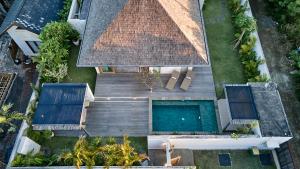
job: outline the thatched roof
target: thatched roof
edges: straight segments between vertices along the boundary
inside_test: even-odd
[[[124,66],[171,66],[196,65],[208,64],[208,59],[200,8],[198,0],[113,0],[92,0],[90,12],[87,23],[79,59],[78,60],[78,66],[99,66],[103,65]]]

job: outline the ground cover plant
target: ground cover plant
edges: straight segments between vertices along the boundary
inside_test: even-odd
[[[38,57],[34,57],[33,61],[37,63],[36,67],[41,77],[42,82],[60,82],[67,74],[68,67],[67,62],[72,41],[79,39],[79,33],[71,27],[70,23],[64,22],[51,22],[44,27],[39,37],[43,43],[40,46],[40,52]]]
[[[260,71],[258,70],[258,66],[264,62],[265,61],[258,59],[257,54],[254,49],[255,44],[256,40],[256,37],[251,34],[256,30],[256,23],[255,19],[251,17],[246,15],[245,12],[247,9],[247,2],[246,0],[245,4],[241,4],[240,0],[230,0],[229,2],[229,6],[231,10],[232,14],[233,23],[235,30],[235,39],[236,37],[234,48],[238,48],[239,52],[239,56],[244,68],[244,73],[247,80],[247,81],[254,82],[263,82],[268,80],[265,75],[261,75]]]

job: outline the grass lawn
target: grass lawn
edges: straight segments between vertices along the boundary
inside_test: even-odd
[[[227,0],[210,0],[206,2],[205,7],[203,12],[208,43],[214,79],[216,87],[217,97],[219,98],[223,96],[223,84],[228,83],[246,83],[243,73],[243,68],[238,56],[237,51],[233,49],[234,41],[234,31],[233,26],[231,20],[230,12],[228,7]]]
[[[69,65],[68,71],[68,75],[64,80],[63,82],[70,83],[88,83],[92,91],[94,91],[95,87],[96,77],[96,72],[94,68],[79,68],[76,66],[79,50],[79,46],[73,46],[71,47],[70,56],[68,62],[68,67]]]
[[[59,154],[64,151],[73,149],[73,147],[78,139],[78,137],[64,137],[56,136],[52,138],[44,143],[44,145],[42,145],[42,149],[43,149],[50,154]],[[129,137],[129,139],[131,143],[131,145],[137,152],[142,153],[147,153],[147,137]],[[115,139],[117,143],[122,143],[123,139],[123,137],[116,137]],[[105,144],[107,142],[108,138],[109,137],[101,137],[102,139],[103,144]]]
[[[196,165],[198,169],[221,169],[225,168],[236,169],[276,169],[276,168],[275,164],[274,164],[270,166],[262,166],[258,156],[251,155],[249,151],[237,150],[239,151],[194,151],[194,157],[195,165]],[[222,167],[219,165],[218,156],[219,153],[230,153],[230,154],[232,165],[231,167]],[[267,152],[269,153],[271,153],[272,152]],[[267,153],[266,152],[262,152],[265,153]]]

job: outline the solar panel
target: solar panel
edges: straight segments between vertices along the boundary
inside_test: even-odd
[[[272,156],[272,154],[268,153],[266,154],[260,154],[259,157],[261,164],[265,166],[269,166],[273,165]]]
[[[257,111],[255,105],[252,93],[251,88],[250,86],[225,86],[227,97],[229,104],[231,115],[232,119],[236,119],[253,120],[257,120],[259,119]]]
[[[44,84],[41,91],[40,100],[36,111],[33,120],[33,124],[79,124],[81,116],[86,88],[86,84]]]

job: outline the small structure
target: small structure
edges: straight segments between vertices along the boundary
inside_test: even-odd
[[[10,35],[13,40],[23,52],[26,56],[36,56],[39,51],[40,40],[38,37],[42,29],[46,24],[59,19],[58,13],[63,7],[63,0],[16,0],[11,7],[4,20],[0,28],[0,35],[6,32]]]
[[[41,146],[29,138],[24,136],[22,136],[17,152],[20,154],[26,155],[30,153],[34,154],[33,155],[38,153],[40,150]]]
[[[225,129],[226,130],[232,131],[244,126],[245,125],[253,123],[255,121],[259,120],[258,112],[257,112],[253,97],[252,91],[250,86],[248,85],[226,85],[225,88],[225,95],[227,99],[227,103],[229,108],[228,113],[229,111],[227,118],[226,118],[222,120],[227,120],[226,124]]]
[[[264,137],[291,137],[292,135],[288,123],[286,116],[276,84],[272,82],[267,83],[248,83],[245,85],[225,85],[225,93],[226,99],[222,99],[218,101],[219,108],[219,112],[221,117],[221,125],[223,129],[231,131],[236,129],[238,125],[248,124],[254,121],[258,122],[261,134]],[[267,144],[271,144],[270,142]]]
[[[34,130],[51,130],[55,131],[64,130],[79,130],[85,128],[86,109],[89,105],[89,102],[94,101],[94,97],[88,85],[89,84],[78,84],[66,83],[64,84],[43,84],[38,105],[33,120],[32,125]]]

